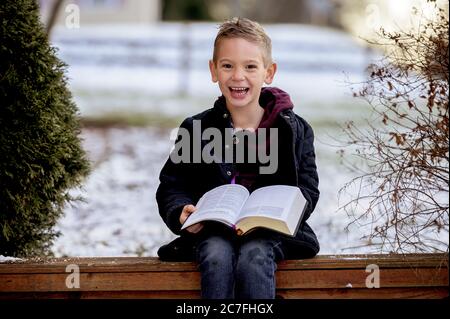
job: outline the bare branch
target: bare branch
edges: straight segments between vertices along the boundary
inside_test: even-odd
[[[364,100],[372,107],[373,113],[365,127],[358,127],[351,121],[342,128],[346,135],[345,148],[352,150],[353,159],[347,157],[348,152],[341,150],[342,161],[350,170],[358,175],[341,188],[339,196],[353,191],[353,197],[340,208],[354,219],[347,226],[357,225],[364,228],[371,227],[364,237],[370,245],[383,250],[402,252],[448,251],[448,239],[439,238],[439,234],[449,234],[449,206],[448,202],[449,184],[449,103],[448,66],[449,54],[448,17],[441,9],[439,19],[432,21],[423,18],[418,31],[379,32],[382,40],[376,44],[383,46],[387,52],[386,57],[377,64],[369,67],[370,78],[365,82],[361,90],[353,95]]]

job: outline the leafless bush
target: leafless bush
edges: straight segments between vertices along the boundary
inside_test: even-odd
[[[352,216],[352,222],[347,226],[358,225],[369,225],[370,229],[366,235],[369,244],[377,246],[381,251],[408,252],[448,251],[449,209],[449,105],[448,101],[449,85],[448,65],[449,61],[448,34],[449,23],[447,13],[440,7],[438,18],[434,20],[421,20],[419,30],[391,32],[381,30],[379,34],[381,40],[375,44],[383,46],[386,56],[382,61],[369,67],[370,76],[361,89],[353,96],[364,99],[372,108],[374,117],[369,120],[364,128],[349,122],[344,128],[346,139],[346,146],[360,161],[346,162],[350,167],[358,176],[340,189],[341,194],[357,187],[357,193],[341,208]],[[342,151],[343,159],[347,159],[346,152]]]

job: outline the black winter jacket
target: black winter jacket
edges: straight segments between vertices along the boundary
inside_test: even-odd
[[[292,109],[284,109],[278,115],[277,123],[278,131],[278,170],[273,174],[259,175],[255,188],[271,185],[280,184],[298,186],[308,202],[308,207],[305,213],[304,221],[300,226],[295,237],[282,236],[283,245],[286,259],[297,259],[314,257],[319,251],[319,245],[316,235],[306,221],[313,211],[319,198],[318,177],[315,160],[313,128],[303,119],[294,113]],[[161,247],[157,253],[162,260],[180,261],[194,259],[193,250],[194,236],[180,231],[181,226],[179,219],[183,207],[188,204],[195,205],[202,195],[213,188],[225,184],[229,184],[234,173],[235,167],[232,163],[185,163],[181,162],[176,164],[169,157],[160,173],[160,184],[156,193],[156,197],[160,215],[168,227],[176,234],[181,236],[170,243]],[[231,128],[230,114],[223,103],[218,100],[212,108],[184,120],[180,126],[190,132],[191,146],[195,137],[201,140],[201,133],[206,129],[210,127],[218,128],[224,136],[228,131],[224,128]],[[194,131],[193,126],[194,120],[201,120],[201,132]],[[202,148],[210,142],[202,140],[201,144]],[[181,139],[179,134],[176,143]]]

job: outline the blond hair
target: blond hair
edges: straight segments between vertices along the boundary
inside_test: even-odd
[[[265,68],[272,63],[272,49],[271,40],[260,24],[246,18],[238,18],[236,17],[226,21],[219,26],[219,30],[214,42],[213,61],[215,64],[217,61],[217,53],[219,44],[222,39],[237,38],[242,38],[250,42],[260,45],[263,50],[263,59]]]

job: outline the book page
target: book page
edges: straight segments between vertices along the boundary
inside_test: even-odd
[[[239,219],[251,216],[264,216],[282,220],[286,219],[290,209],[294,203],[300,191],[298,187],[283,185],[274,185],[272,186],[263,187],[254,191],[250,196],[242,209]]]
[[[234,225],[237,217],[249,194],[248,190],[244,186],[236,184],[227,184],[215,188],[206,193],[201,197],[196,206],[198,210],[189,216],[189,217],[183,225],[182,229],[204,220],[215,220],[224,222],[230,225]]]

